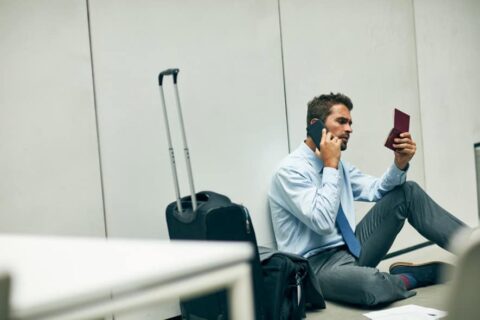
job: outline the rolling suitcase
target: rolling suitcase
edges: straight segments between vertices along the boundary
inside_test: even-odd
[[[248,241],[254,246],[255,255],[251,262],[252,270],[252,281],[254,292],[255,314],[257,320],[264,318],[261,300],[263,293],[263,280],[256,239],[251,220],[247,209],[241,205],[235,204],[226,196],[210,191],[195,192],[189,153],[186,137],[177,84],[179,69],[168,69],[159,74],[158,79],[168,142],[175,191],[177,199],[166,207],[166,217],[169,235],[171,240],[206,240],[229,241]],[[172,76],[175,92],[177,108],[183,141],[190,189],[191,195],[181,198],[180,193],[177,172],[168,119],[163,88],[163,79],[167,76]],[[227,301],[227,294],[224,290],[201,297],[180,302],[183,319],[194,320],[229,320]]]

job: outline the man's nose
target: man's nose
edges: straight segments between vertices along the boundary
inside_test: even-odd
[[[353,130],[350,124],[346,124],[345,131],[351,133],[353,132]]]

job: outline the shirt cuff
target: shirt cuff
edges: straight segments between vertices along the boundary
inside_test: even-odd
[[[408,163],[404,170],[399,169],[396,165],[397,164],[393,163],[390,168],[391,176],[401,180],[405,177],[410,165]]]

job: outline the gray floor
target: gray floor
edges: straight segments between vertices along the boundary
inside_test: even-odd
[[[448,295],[448,284],[438,285],[416,289],[417,295],[407,299],[395,302],[383,308],[383,309],[411,304],[443,310],[445,310],[446,298]],[[429,247],[414,251],[382,262],[379,266],[380,271],[387,271],[390,264],[397,261],[407,261],[415,263],[420,263],[433,260],[438,261],[443,261],[455,264],[455,257],[446,251],[436,246],[429,246]],[[313,320],[320,319],[324,320],[349,319],[369,319],[362,314],[374,311],[370,309],[363,309],[337,303],[327,301],[327,305],[326,309],[307,313],[307,320]]]
[[[403,300],[401,300],[384,307],[384,309],[394,307],[411,304],[442,310],[445,310],[445,297],[448,292],[448,284],[446,285],[438,285],[417,289],[417,295],[413,297]],[[324,319],[341,320],[350,319],[354,320],[358,319],[361,320],[369,319],[362,314],[375,310],[371,309],[365,309],[357,308],[327,301],[327,305],[326,309],[314,312],[307,313],[307,319],[310,320]]]

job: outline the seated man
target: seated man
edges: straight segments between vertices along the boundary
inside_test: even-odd
[[[366,306],[371,306],[409,297],[416,293],[410,289],[439,282],[438,271],[440,263],[429,263],[421,266],[405,265],[391,265],[389,274],[381,272],[375,268],[388,251],[406,220],[424,237],[446,249],[453,234],[468,228],[465,224],[438,205],[415,182],[406,182],[406,173],[417,146],[408,132],[403,133],[395,141],[394,162],[380,178],[369,176],[341,159],[341,151],[345,150],[352,131],[352,120],[350,112],[353,107],[351,100],[345,95],[332,93],[314,98],[308,105],[307,124],[320,120],[325,124],[319,151],[310,136],[282,161],[274,175],[269,193],[269,201],[276,240],[279,250],[296,253],[309,259],[326,299]],[[355,228],[354,200],[377,202]]]

